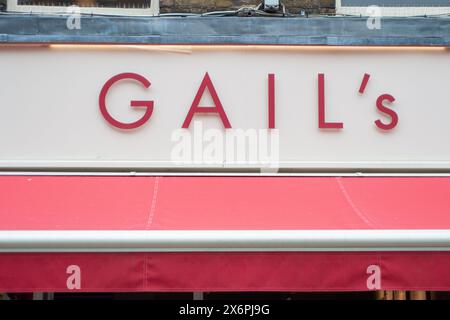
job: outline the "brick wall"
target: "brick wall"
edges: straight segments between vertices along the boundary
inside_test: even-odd
[[[160,0],[161,13],[178,12],[187,12],[198,13],[210,11],[231,10],[236,9],[242,6],[257,5],[263,0]],[[290,13],[297,13],[303,9],[312,14],[330,14],[334,13],[335,4],[335,0],[284,0],[283,2]]]

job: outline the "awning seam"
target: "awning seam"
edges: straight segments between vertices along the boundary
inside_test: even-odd
[[[364,221],[364,223],[374,229],[377,229],[376,225],[358,208],[351,198],[345,187],[342,182],[340,177],[335,177],[336,180],[340,190],[347,202],[360,219]]]
[[[157,198],[159,187],[159,180],[161,177],[156,175],[154,183],[153,195],[151,204],[150,211],[146,227],[146,229],[150,229],[151,225],[152,225],[156,209]]]

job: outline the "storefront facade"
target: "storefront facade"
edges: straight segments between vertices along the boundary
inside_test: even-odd
[[[383,18],[381,29],[369,29],[365,18],[150,18],[81,17],[81,29],[68,30],[66,17],[27,17],[10,15],[0,21],[1,110],[0,117],[1,216],[0,233],[0,292],[204,292],[256,291],[289,292],[407,290],[450,291],[450,227],[448,194],[450,166],[447,78],[450,74],[450,20],[434,18]]]

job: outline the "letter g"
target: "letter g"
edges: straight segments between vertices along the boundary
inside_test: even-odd
[[[154,101],[139,101],[133,100],[129,103],[131,107],[145,107],[146,110],[143,116],[138,120],[134,122],[130,123],[124,123],[117,120],[113,118],[107,110],[105,100],[108,92],[112,85],[121,80],[126,79],[130,79],[135,80],[139,82],[146,88],[150,87],[150,82],[144,77],[138,74],[134,73],[121,73],[110,78],[104,85],[101,90],[99,97],[99,104],[100,110],[103,116],[107,122],[116,127],[122,129],[134,129],[139,127],[146,123],[150,118],[153,111]]]

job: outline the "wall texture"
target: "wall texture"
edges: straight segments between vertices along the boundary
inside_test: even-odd
[[[236,9],[242,6],[258,5],[263,0],[160,0],[161,13],[180,12],[186,12],[199,13],[211,11],[230,10]],[[302,9],[311,14],[332,14],[335,10],[335,0],[284,0],[283,2],[290,13],[298,13]]]

